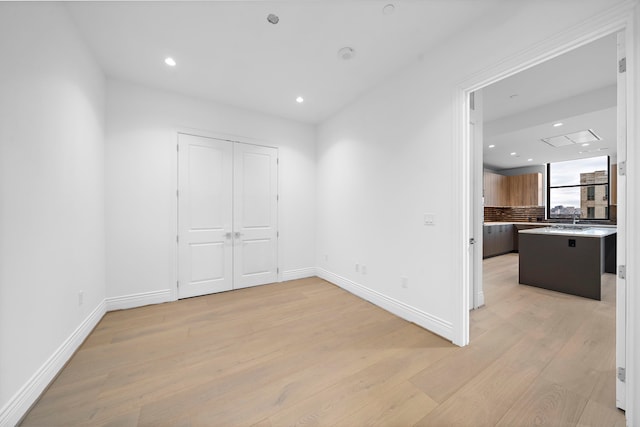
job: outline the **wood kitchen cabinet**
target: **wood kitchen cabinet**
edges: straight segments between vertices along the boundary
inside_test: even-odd
[[[507,200],[506,195],[508,194],[507,181],[507,177],[499,174],[485,171],[483,176],[484,192],[484,206],[507,206]]]
[[[535,173],[531,174],[527,174],[506,177],[508,178],[508,206],[537,206],[542,205],[542,175],[539,173]]]
[[[514,248],[513,233],[513,224],[492,224],[490,225],[484,225],[483,230],[483,258],[486,258],[511,252]]]
[[[542,174],[538,173],[527,174],[511,176],[505,176],[491,172],[484,171],[484,206],[541,206],[543,202]]]

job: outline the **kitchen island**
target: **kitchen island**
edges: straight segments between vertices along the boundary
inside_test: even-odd
[[[601,300],[601,277],[603,273],[615,273],[616,265],[616,228],[564,226],[553,226],[519,231],[519,283],[598,300]]]

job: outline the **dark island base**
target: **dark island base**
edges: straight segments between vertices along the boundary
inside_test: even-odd
[[[604,272],[615,273],[615,254],[616,234],[602,238],[552,235],[522,234],[519,237],[519,283],[597,300],[601,300],[601,277]]]

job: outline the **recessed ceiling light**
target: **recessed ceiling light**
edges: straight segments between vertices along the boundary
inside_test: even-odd
[[[177,65],[176,61],[171,57],[166,57],[164,61],[166,65],[173,67]]]
[[[532,162],[533,160],[534,159],[531,158],[527,159],[527,162]]]
[[[269,14],[267,17],[267,21],[272,24],[274,25],[278,23],[279,22],[279,18],[277,15],[273,14]]]
[[[512,156],[514,156],[518,153],[514,152],[511,152],[510,155]]]
[[[489,148],[495,148],[495,146],[496,145],[492,144],[487,147]]]
[[[591,144],[587,143],[583,143],[582,146],[585,147],[589,146]]]
[[[296,99],[297,104],[298,103],[302,103],[304,102],[304,98],[300,96],[299,95]]]
[[[349,47],[342,47],[338,52],[338,57],[343,60],[348,60],[352,59],[355,55],[355,51],[353,48]]]
[[[558,123],[554,123],[553,126],[554,127],[558,127],[563,126],[563,123],[561,122],[556,122]]]
[[[383,14],[385,15],[389,15],[393,14],[395,10],[395,6],[392,4],[388,4],[383,7]]]

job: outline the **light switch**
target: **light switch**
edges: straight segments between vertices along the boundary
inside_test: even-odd
[[[431,213],[425,213],[424,216],[424,225],[435,225],[435,214]]]

